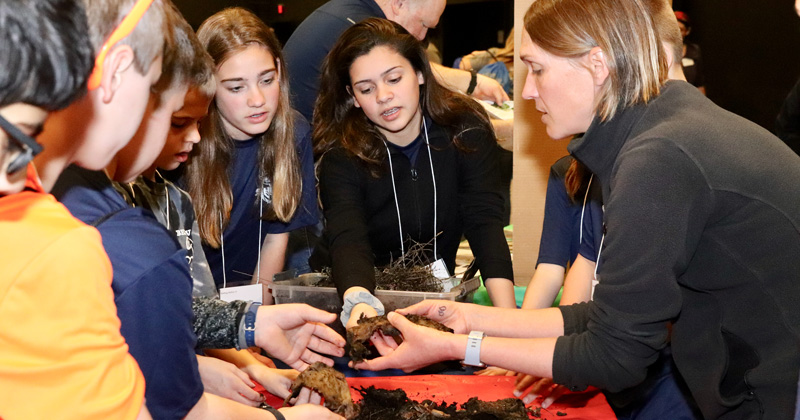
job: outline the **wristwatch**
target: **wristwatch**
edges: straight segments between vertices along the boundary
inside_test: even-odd
[[[258,309],[261,304],[253,302],[250,306],[244,316],[244,323],[245,339],[247,347],[251,347],[255,346],[255,322]]]
[[[480,358],[480,352],[482,340],[485,336],[485,333],[480,331],[471,331],[469,335],[464,359],[462,363],[464,365],[480,367],[485,367],[485,364],[481,363]]]
[[[477,73],[473,71],[470,71],[470,81],[468,87],[465,94],[469,96],[473,94],[477,84]]]

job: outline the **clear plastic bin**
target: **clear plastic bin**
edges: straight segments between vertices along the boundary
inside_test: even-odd
[[[325,275],[318,273],[309,273],[285,280],[278,280],[278,274],[271,287],[273,296],[276,304],[287,303],[305,303],[315,307],[338,315],[343,307],[335,287],[319,287],[314,285],[324,279]],[[377,290],[375,295],[383,304],[387,312],[400,308],[406,307],[426,299],[436,299],[465,302],[472,302],[473,295],[480,285],[479,277],[473,277],[453,287],[451,291],[442,293],[428,292]]]

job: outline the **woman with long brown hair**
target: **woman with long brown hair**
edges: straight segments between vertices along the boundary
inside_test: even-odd
[[[196,147],[186,168],[185,183],[194,201],[204,249],[218,287],[261,281],[269,283],[273,274],[282,270],[289,231],[314,224],[317,220],[309,124],[289,104],[288,79],[279,43],[271,29],[250,12],[240,8],[222,10],[208,19],[199,27],[198,36],[216,64],[217,87],[214,102],[201,126],[203,140]],[[270,294],[265,294],[265,302],[271,300]]]
[[[494,305],[514,307],[511,259],[503,231],[503,202],[500,194],[496,142],[485,111],[471,99],[442,87],[433,76],[423,46],[401,26],[391,21],[374,18],[360,22],[345,31],[326,59],[315,115],[314,139],[319,161],[320,196],[326,224],[321,247],[317,248],[316,265],[331,265],[335,284],[344,300],[342,323],[355,323],[361,314],[374,315],[384,308],[371,294],[375,288],[374,268],[405,257],[406,252],[414,243],[425,244],[424,261],[453,273],[456,252],[463,233],[469,241]]]

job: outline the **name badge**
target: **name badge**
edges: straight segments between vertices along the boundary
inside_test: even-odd
[[[434,277],[441,280],[441,283],[445,292],[449,292],[455,286],[454,279],[451,277],[446,265],[441,257],[429,265],[429,267]]]
[[[263,301],[263,296],[265,285],[261,283],[257,284],[238,286],[222,288],[219,290],[220,294],[220,299],[227,302],[231,302],[235,300],[251,301],[261,304]]]

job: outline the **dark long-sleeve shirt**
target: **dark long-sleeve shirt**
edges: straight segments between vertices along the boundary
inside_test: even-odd
[[[463,233],[468,239],[483,278],[513,278],[510,254],[503,230],[503,201],[500,191],[497,151],[493,133],[487,128],[480,128],[476,122],[474,128],[465,132],[461,139],[466,151],[457,148],[445,130],[427,120],[437,195],[437,210],[438,252],[452,274],[455,264],[455,255]],[[361,286],[371,290],[375,289],[374,267],[384,265],[402,256],[396,204],[388,161],[384,162],[386,169],[379,178],[373,178],[359,160],[341,148],[333,148],[320,159],[320,192],[326,224],[322,247],[328,246],[333,276],[340,294],[354,286]],[[426,248],[431,263],[434,231],[434,189],[430,161],[426,147],[423,143],[413,164],[401,150],[390,147],[400,215],[406,251],[414,243],[432,243]]]
[[[599,177],[604,192],[606,233],[594,301],[562,308],[566,334],[558,339],[553,365],[554,381],[576,388],[591,384],[614,391],[636,384],[645,377],[645,372],[667,340],[667,323],[673,319],[672,345],[674,359],[706,418],[744,418],[789,419],[793,417],[800,363],[800,280],[800,158],[764,129],[718,107],[685,82],[668,82],[660,95],[647,104],[622,109],[609,122],[594,121],[584,136],[571,142],[569,151]]]

